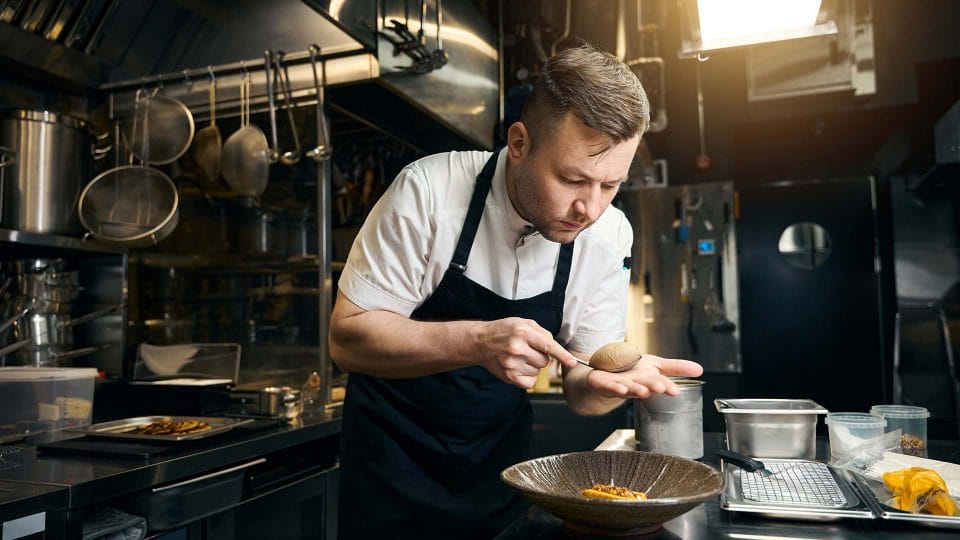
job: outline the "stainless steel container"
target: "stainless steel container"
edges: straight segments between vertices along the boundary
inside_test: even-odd
[[[260,391],[260,406],[259,413],[265,415],[277,418],[290,419],[298,417],[302,410],[302,398],[300,390],[287,386],[269,387],[265,388]]]
[[[284,255],[287,246],[285,222],[277,210],[263,207],[255,208],[235,207],[231,209],[231,217],[236,220],[229,233],[229,239],[231,251],[236,254],[257,257]]]
[[[727,446],[731,450],[749,456],[763,458],[773,458],[816,459],[816,425],[820,414],[827,414],[827,410],[812,400],[802,399],[715,399],[714,403],[718,411],[723,415],[726,427]]]
[[[16,152],[16,159],[4,171],[3,226],[27,232],[75,235],[82,231],[77,214],[77,204],[83,184],[88,180],[94,145],[94,138],[88,123],[78,119],[45,111],[11,110],[0,115],[0,144]]]
[[[704,381],[688,379],[675,380],[680,389],[680,394],[676,396],[657,394],[642,400],[636,400],[634,406],[637,450],[641,450],[674,455],[691,459],[703,458],[702,386]]]

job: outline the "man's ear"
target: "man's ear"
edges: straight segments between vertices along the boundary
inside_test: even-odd
[[[516,121],[508,128],[507,137],[507,144],[508,156],[511,161],[519,160],[529,153],[530,149],[530,137],[529,132],[522,121]]]

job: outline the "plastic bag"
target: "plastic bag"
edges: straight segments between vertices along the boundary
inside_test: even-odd
[[[914,513],[927,513],[935,515],[950,516],[960,515],[960,508],[955,500],[949,494],[946,483],[940,475],[934,470],[921,467],[910,467],[910,468],[884,473],[882,478],[887,487],[891,491],[893,498],[888,504],[903,511]]]
[[[901,444],[901,429],[896,429],[879,437],[868,439],[844,451],[838,450],[831,446],[831,455],[830,466],[837,468],[842,468],[860,472],[865,470],[882,459],[884,452],[900,452]]]

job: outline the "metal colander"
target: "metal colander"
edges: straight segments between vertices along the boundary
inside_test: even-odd
[[[102,241],[138,247],[154,245],[170,234],[178,223],[179,194],[174,183],[159,170],[144,166],[127,165],[109,170],[94,178],[81,193],[79,204],[79,217],[85,228],[96,238]]]

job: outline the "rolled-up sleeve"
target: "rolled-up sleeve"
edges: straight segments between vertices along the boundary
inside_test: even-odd
[[[421,287],[429,258],[432,206],[431,195],[422,171],[414,165],[409,165],[402,170],[370,212],[353,243],[338,284],[339,290],[352,302],[364,310],[386,310],[408,317],[423,301]]]

